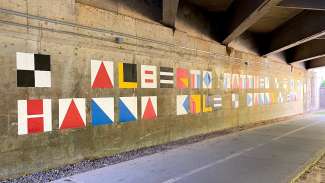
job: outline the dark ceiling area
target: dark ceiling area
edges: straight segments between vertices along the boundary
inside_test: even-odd
[[[218,36],[216,36],[216,41],[231,47],[231,43],[243,37],[247,40],[247,35],[250,35],[249,40],[257,48],[255,52],[261,56],[269,56],[273,54],[281,54],[285,55],[286,61],[289,64],[304,62],[307,69],[318,67],[325,66],[325,35],[325,0],[162,0],[162,11],[163,9],[162,21],[166,26],[175,27],[175,22],[177,14],[177,9],[180,2],[190,3],[196,6],[212,15],[218,16],[222,15],[223,19],[210,22],[213,26],[218,27]]]

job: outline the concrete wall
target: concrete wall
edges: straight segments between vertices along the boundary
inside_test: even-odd
[[[208,30],[202,31],[205,26],[204,15],[191,16],[191,8],[181,7],[179,18],[176,23],[177,29],[173,30],[163,26],[145,13],[135,9],[122,3],[105,5],[110,6],[109,11],[78,3],[73,0],[0,0],[0,8],[8,10],[0,12],[0,79],[0,110],[0,120],[1,124],[0,133],[0,178],[11,177],[55,167],[78,161],[87,158],[97,158],[135,149],[164,143],[191,136],[276,118],[302,113],[304,108],[304,100],[247,107],[246,102],[246,92],[271,92],[276,96],[279,90],[287,94],[288,89],[275,89],[273,78],[307,81],[306,71],[300,68],[291,69],[288,65],[272,60],[234,50],[229,50],[212,40]],[[118,62],[134,63],[138,64],[138,74],[141,63],[158,66],[181,67],[191,69],[209,70],[213,72],[213,89],[203,89],[199,90],[189,89],[180,90],[175,88],[169,89],[120,89],[116,87],[112,89],[91,89],[90,82],[90,59],[114,60],[116,72]],[[158,95],[158,119],[153,121],[138,120],[134,123],[124,124],[117,123],[99,127],[94,127],[89,123],[90,117],[89,101],[93,97],[116,97],[115,104],[118,96],[138,96],[138,102],[141,96]],[[48,98],[52,100],[53,131],[34,135],[17,136],[17,100],[24,100],[32,98]],[[52,88],[18,88],[16,84],[16,52],[42,53],[51,55],[52,79]],[[58,130],[58,98],[76,98],[87,98],[87,128],[67,130]],[[176,116],[176,96],[181,94],[219,94],[223,96],[223,108],[217,111],[192,115]],[[223,90],[223,72],[265,76],[270,77],[271,89]],[[239,108],[234,110],[231,105],[231,93],[238,93],[240,97]],[[113,41],[118,34],[125,39],[123,44],[117,44]],[[140,104],[138,103],[138,112],[140,117]],[[118,82],[116,73],[114,82]],[[114,117],[118,118],[117,109]],[[27,13],[34,16],[25,17]]]
[[[320,106],[318,107],[323,108],[325,108],[325,88],[321,87],[320,89],[319,96],[320,94],[319,101],[320,99],[319,103],[320,101]]]

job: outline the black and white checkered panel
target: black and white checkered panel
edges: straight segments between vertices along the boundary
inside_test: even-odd
[[[17,52],[16,56],[17,72],[17,87],[51,87],[51,71],[50,56],[48,55],[37,54],[31,53],[25,53]]]

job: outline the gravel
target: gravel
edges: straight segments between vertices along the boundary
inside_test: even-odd
[[[325,153],[324,153],[320,160],[312,166],[301,175],[297,181],[294,182],[296,183],[324,183],[325,181]]]

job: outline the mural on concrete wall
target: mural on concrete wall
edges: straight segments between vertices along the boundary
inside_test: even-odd
[[[269,93],[264,93],[264,103],[267,105],[272,103],[271,98]]]
[[[239,85],[239,89],[245,89],[247,84],[245,83],[247,82],[246,75],[242,75],[244,74],[240,75]]]
[[[91,103],[91,108],[92,124],[95,126],[101,125],[112,124],[114,123],[114,98],[112,97],[108,97],[106,98],[92,98]]]
[[[289,93],[287,99],[288,97],[287,101],[289,102],[292,102],[297,101],[297,94],[295,92],[291,92]]]
[[[220,95],[215,95],[211,98],[213,98],[213,102],[212,100],[213,104],[212,105],[214,110],[217,110],[222,108],[222,96]]]
[[[265,93],[264,96],[265,100],[265,104],[267,104],[268,105],[273,103],[273,95],[270,93]]]
[[[173,88],[174,86],[174,75],[173,68],[167,67],[160,67],[160,88]]]
[[[192,89],[196,89],[201,88],[201,71],[199,70],[190,70],[190,86]]]
[[[290,79],[290,84],[289,82],[290,86],[290,90],[294,90],[295,86],[295,83],[293,79]]]
[[[286,90],[288,86],[288,82],[287,78],[286,78],[282,80],[282,88]]]
[[[274,78],[275,88],[278,89],[279,89],[279,82],[277,78]]]
[[[298,99],[297,93],[293,92],[292,94],[293,100],[291,101],[297,101]]]
[[[289,102],[291,101],[291,96],[292,95],[288,94],[287,95],[286,101]]]
[[[282,92],[279,92],[278,94],[278,98],[277,99],[278,103],[283,103],[284,102],[284,98],[283,97]]]
[[[258,78],[260,79],[259,87],[261,88],[265,88],[265,78],[263,77]]]
[[[273,93],[269,93],[270,97],[270,104],[275,104],[276,102],[275,98],[275,94]]]
[[[298,80],[297,83],[298,90],[297,88],[298,95],[298,98],[296,99],[301,100],[303,99],[303,85],[302,81]]]
[[[232,108],[236,109],[237,108],[239,107],[239,95],[234,93],[232,95]]]
[[[253,76],[251,75],[247,75],[247,80],[246,85],[247,83],[246,88],[249,89],[253,89],[254,87],[254,83]]]
[[[203,108],[202,109],[203,112],[212,112],[213,108],[212,107],[213,102],[212,101],[212,96],[207,95],[203,95],[202,104]]]
[[[231,88],[234,89],[239,89],[239,75],[237,74],[232,74],[232,83]]]
[[[203,88],[207,89],[211,89],[212,87],[212,79],[213,81],[212,76],[212,72],[210,71],[203,71]]]
[[[189,87],[189,73],[187,69],[181,68],[177,68],[176,71],[176,87],[179,89],[184,89]]]
[[[253,78],[254,78],[254,89],[259,89],[260,87],[260,78],[259,80],[260,77],[255,75]]]
[[[72,98],[68,99],[59,99],[59,129],[81,128],[86,126],[86,112],[85,99],[83,98]]]
[[[121,123],[125,123],[137,120],[137,97],[120,97],[119,100],[118,104],[119,106],[119,120]]]
[[[259,105],[260,104],[259,99],[259,93],[254,93],[254,103],[253,101],[254,105]]]
[[[141,118],[147,120],[153,120],[157,118],[157,96],[144,96],[142,97],[141,98]]]
[[[188,114],[190,110],[189,107],[190,103],[189,102],[189,96],[187,95],[177,95],[176,99],[177,107],[176,107],[177,109],[176,114],[179,115],[183,115]]]
[[[265,100],[264,93],[259,93],[259,103],[260,105],[264,105],[265,104]]]
[[[252,107],[253,105],[253,94],[251,93],[247,93],[246,101],[247,103],[247,107]]]
[[[51,87],[51,77],[50,56],[30,53],[22,53],[18,52],[16,56],[17,60],[17,87]],[[18,135],[52,131],[51,99],[38,100],[18,100]],[[202,95],[178,95],[176,98],[177,108],[176,115],[184,115],[190,113],[211,112],[222,108],[222,95]],[[86,110],[85,99],[79,98],[73,98],[69,99],[59,99],[59,129],[80,128],[86,126]],[[246,98],[247,106],[271,104],[275,102],[283,103],[285,98],[288,102],[299,100],[296,92],[303,92],[299,90],[300,84],[297,80],[297,88],[295,91],[295,80],[286,78],[280,81],[274,77],[274,87],[286,89],[289,84],[290,93],[285,93],[286,98],[280,91],[275,101],[274,94],[269,92],[263,93],[247,93]],[[270,81],[269,77],[231,73],[223,73],[223,86],[225,90],[232,89],[266,89],[270,88]],[[176,87],[180,89],[190,88],[197,89],[201,87],[207,89],[212,88],[212,80],[213,76],[211,71],[189,70],[182,68],[176,68]],[[114,63],[110,61],[91,60],[91,88],[114,88]],[[91,122],[94,126],[110,124],[114,124],[114,97],[106,98],[93,98],[90,103],[91,109]],[[118,63],[118,79],[120,88],[137,88],[137,65],[128,63]],[[137,97],[120,97],[118,101],[119,117],[119,122],[124,123],[137,120]],[[153,120],[157,118],[157,96],[143,96],[141,99],[141,119],[149,120]],[[157,67],[150,65],[141,65],[141,88],[157,88]],[[160,88],[174,88],[174,70],[170,67],[160,67]],[[231,98],[232,108],[239,108],[239,94],[232,93]]]
[[[232,80],[231,75],[230,73],[224,73],[223,76],[223,82],[224,80],[223,85],[223,89],[228,90],[226,89],[231,89],[231,83],[232,85],[231,80]]]
[[[137,66],[136,64],[124,63],[119,63],[118,67],[119,79],[119,87],[122,88],[137,88]]]
[[[109,61],[103,61],[95,60],[91,60],[91,87],[94,88],[113,88],[114,86],[114,66],[113,62]]]
[[[51,87],[51,71],[50,56],[48,55],[29,53],[25,53],[17,52],[16,55],[17,78],[17,87]]]
[[[190,111],[192,114],[196,114],[201,112],[201,95],[191,95],[190,98]]]
[[[146,65],[141,65],[141,88],[157,88],[157,68],[156,66]]]
[[[18,100],[18,135],[22,135],[36,133],[47,132],[52,130],[52,116],[51,99],[30,99],[28,100]]]

